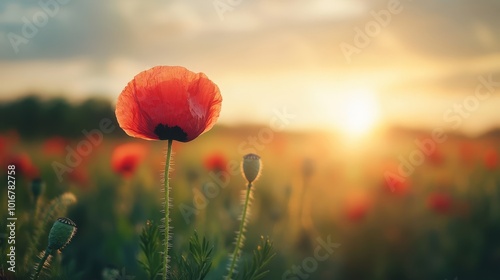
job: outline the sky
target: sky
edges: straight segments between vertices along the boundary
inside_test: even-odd
[[[90,0],[5,0],[0,3],[0,99],[11,99],[32,91],[44,95],[62,95],[77,101],[91,95],[98,95],[114,101],[125,86],[137,73],[157,65],[182,65],[195,72],[203,72],[219,86],[224,99],[220,122],[227,124],[253,123],[268,124],[278,112],[285,110],[294,117],[289,128],[328,128],[357,133],[382,125],[393,125],[428,129],[441,128],[475,135],[500,125],[500,115],[496,112],[500,102],[500,16],[500,0],[388,0],[168,0],[156,1],[110,0],[106,1]]]

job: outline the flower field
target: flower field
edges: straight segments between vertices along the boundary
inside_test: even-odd
[[[213,246],[212,266],[205,279],[221,279],[226,274],[242,209],[241,196],[246,184],[241,172],[242,157],[248,152],[258,154],[262,163],[261,176],[253,183],[254,191],[240,262],[250,261],[262,238],[268,237],[276,254],[269,262],[265,279],[498,279],[500,257],[500,184],[497,137],[494,133],[474,140],[450,133],[442,143],[427,142],[429,133],[397,129],[388,130],[354,146],[337,135],[320,131],[298,132],[275,131],[271,137],[259,137],[267,127],[251,126],[232,127],[218,126],[190,143],[174,142],[172,170],[170,174],[171,198],[172,254],[189,255],[187,243],[195,231]],[[78,138],[53,137],[31,140],[12,130],[2,133],[0,145],[3,169],[2,180],[6,181],[7,165],[16,165],[16,261],[18,273],[29,272],[35,263],[28,255],[36,256],[47,247],[48,232],[57,217],[43,215],[53,208],[76,223],[77,231],[69,244],[54,256],[43,277],[50,279],[149,279],[138,261],[142,255],[140,235],[147,222],[158,223],[162,217],[162,174],[165,162],[164,142],[136,140],[119,134],[93,134],[94,130]],[[2,221],[7,219],[7,191],[0,193]],[[2,257],[9,253],[8,238],[2,238]],[[14,280],[2,261],[3,277]],[[38,242],[32,240],[37,230],[41,231]],[[427,150],[419,148],[418,142],[425,143]],[[116,120],[112,120],[108,128],[117,126]],[[249,137],[254,137],[258,140],[250,144]],[[37,228],[41,220],[50,219]]]

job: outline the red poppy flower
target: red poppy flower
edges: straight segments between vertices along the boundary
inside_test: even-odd
[[[408,178],[404,178],[406,179],[404,181],[400,181],[394,180],[394,182],[389,186],[386,182],[386,190],[390,192],[391,194],[399,196],[404,196],[409,193],[410,189],[410,182]]]
[[[11,155],[7,161],[7,165],[15,165],[16,167],[16,174],[18,173],[25,177],[29,179],[33,179],[37,177],[39,177],[39,172],[37,168],[32,162],[31,158],[26,154],[22,153],[24,154],[21,154]]]
[[[399,175],[398,165],[395,163],[388,163],[385,168],[384,178],[383,179],[382,186],[386,193],[397,196],[404,196],[408,194],[411,189],[411,183],[410,178],[406,178]]]
[[[0,136],[0,164],[2,164],[2,167],[6,159],[7,143],[7,139],[6,141],[5,137]]]
[[[3,158],[6,159],[7,153],[7,151],[11,149],[16,145],[19,140],[19,137],[16,131],[10,131],[3,135],[0,135],[0,156],[1,158],[3,154]]]
[[[0,135],[0,151],[3,155],[3,153],[7,146],[7,139],[4,137]]]
[[[135,76],[121,93],[116,106],[116,114],[119,125],[128,135],[149,140],[176,140],[182,142],[189,142],[213,127],[220,113],[222,99],[218,87],[202,73],[194,73],[181,66],[158,66],[142,72]]]
[[[355,195],[351,195],[346,201],[344,205],[344,209],[345,217],[349,220],[353,222],[357,222],[363,220],[372,206],[372,199],[366,194],[357,194]]]
[[[440,149],[436,147],[436,148],[433,152],[428,155],[429,164],[436,165],[442,165],[445,160],[445,158],[443,154]]]
[[[61,137],[53,137],[48,139],[43,143],[42,150],[45,155],[54,155],[58,156],[66,154],[65,153],[65,149],[68,144],[68,141]]]
[[[497,168],[498,164],[498,154],[496,150],[494,149],[489,149],[488,151],[487,149],[484,159],[484,163],[486,167],[490,170],[493,170]]]
[[[440,193],[436,192],[429,195],[427,199],[427,206],[435,212],[438,213],[442,214],[446,214],[450,212],[452,204],[452,200],[450,196],[448,194],[444,193]]]
[[[212,154],[211,154],[205,158],[204,163],[205,168],[210,171],[220,172],[221,171],[227,171],[227,167],[228,163],[227,159],[223,153],[217,152]]]
[[[460,143],[459,148],[460,159],[463,160],[461,161],[467,165],[468,165],[474,162],[476,154],[476,151],[474,146],[471,142],[467,142],[463,141],[465,142]]]
[[[69,177],[68,175],[70,181],[73,182],[82,187],[87,187],[87,186],[89,182],[89,175],[86,169],[82,168],[83,167],[79,167],[74,169],[69,173]]]
[[[19,133],[15,130],[8,130],[4,135],[5,139],[7,140],[7,144],[11,145],[11,146],[15,145],[19,143],[20,139]]]
[[[113,152],[112,155],[111,163],[113,171],[125,177],[128,177],[134,174],[137,168],[140,163],[144,158],[146,154],[146,147],[140,144],[134,143],[126,143],[128,144],[123,144],[116,147]]]

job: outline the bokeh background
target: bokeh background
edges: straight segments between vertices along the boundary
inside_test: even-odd
[[[161,204],[159,194],[165,143],[128,138],[118,126],[114,113],[115,100],[128,81],[139,72],[157,65],[180,65],[205,74],[219,86],[224,99],[217,127],[189,144],[174,144],[173,198],[174,248],[180,251],[195,229],[216,244],[215,269],[209,279],[222,279],[241,210],[240,195],[245,183],[236,167],[245,153],[252,152],[261,154],[264,166],[262,177],[256,184],[254,205],[245,248],[248,255],[263,234],[273,239],[277,252],[266,279],[359,279],[497,279],[500,275],[500,189],[499,144],[500,32],[500,2],[493,0],[425,0],[421,1],[397,0],[273,0],[155,1],[7,0],[0,2],[0,161],[6,174],[6,164],[15,163],[18,168],[17,199],[19,220],[29,224],[34,199],[30,189],[32,180],[40,177],[47,187],[43,198],[46,202],[68,191],[78,200],[68,208],[67,216],[74,220],[80,230],[62,256],[61,265],[76,279],[102,279],[104,272],[124,269],[141,280],[144,276],[136,260],[139,250],[138,236],[146,220],[159,220]],[[284,276],[286,271],[314,256],[319,238],[341,244],[330,256],[305,274]],[[53,163],[67,164],[67,157],[96,129],[103,135],[70,171],[57,173]],[[202,189],[207,183],[217,184],[221,191],[215,198],[206,199]],[[23,231],[18,231],[19,256],[26,252]],[[0,213],[6,217],[6,191],[1,191]],[[110,119],[112,130],[102,133],[101,122]]]

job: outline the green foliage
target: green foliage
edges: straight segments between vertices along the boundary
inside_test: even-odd
[[[212,257],[211,257],[213,249],[208,242],[205,237],[201,241],[196,231],[195,231],[193,236],[191,237],[189,246],[189,250],[191,254],[192,259],[197,268],[195,273],[196,279],[204,279],[208,273],[211,267],[212,263]]]
[[[23,268],[24,272],[28,272],[32,267],[32,263],[36,258],[36,252],[39,252],[41,237],[44,236],[47,231],[49,223],[51,223],[57,218],[55,217],[65,216],[69,206],[76,203],[76,197],[71,192],[67,192],[50,201],[47,205],[42,205],[40,200],[36,205],[35,215],[33,216],[32,223],[33,230],[27,236],[28,244],[27,251],[25,256]]]
[[[205,237],[201,238],[195,230],[189,241],[189,250],[181,254],[172,254],[171,268],[168,272],[168,279],[177,280],[204,280],[212,269],[213,253],[213,247]],[[140,245],[142,252],[139,258],[139,263],[147,274],[150,280],[161,279],[162,264],[161,253],[161,237],[158,225],[148,221],[142,232],[140,239]],[[271,241],[267,238],[261,237],[260,243],[254,251],[252,260],[246,263],[243,271],[239,278],[243,280],[262,280],[269,271],[265,269],[276,254]]]
[[[69,260],[64,266],[62,263],[62,254],[58,252],[57,254],[53,255],[53,260],[51,264],[50,271],[50,279],[53,280],[68,280],[66,279],[77,280],[84,279],[84,272],[82,269],[74,259]]]
[[[205,237],[201,240],[196,231],[190,239],[188,256],[182,255],[173,255],[173,266],[169,273],[169,279],[180,280],[190,279],[191,280],[204,280],[212,266],[212,260],[213,248]]]
[[[47,99],[40,98],[35,95],[31,95],[22,98],[7,102],[0,102],[0,119],[9,121],[0,122],[0,131],[16,130],[21,137],[30,139],[47,137],[52,136],[61,136],[73,138],[82,136],[82,129],[87,129],[98,126],[100,121],[105,118],[114,121],[116,120],[113,107],[110,101],[102,98],[90,98],[79,103],[68,102],[66,99],[58,97]],[[114,133],[121,135],[124,133],[117,129]]]
[[[42,279],[49,276],[50,270],[49,272],[50,265],[52,258],[51,253],[52,255],[52,251],[45,250],[40,253],[38,262],[37,263],[34,268],[34,270],[32,274],[30,279],[35,280],[39,279],[40,275],[45,275],[41,277],[43,278]]]
[[[141,266],[148,275],[148,279],[153,280],[158,278],[160,274],[162,267],[162,261],[160,252],[161,250],[161,241],[159,227],[151,221],[147,221],[146,225],[143,229],[140,238],[140,246],[143,254],[140,257],[138,261]]]
[[[32,275],[32,279],[37,280],[43,271],[49,277],[49,268],[53,258],[56,257],[56,270],[59,271],[60,269],[60,257],[59,253],[71,240],[76,231],[76,226],[73,221],[67,218],[58,218],[54,223],[49,234],[49,240],[48,245],[46,250],[40,253],[39,260],[35,266]],[[54,274],[49,279],[55,279]],[[59,272],[55,275],[62,275]]]
[[[265,238],[261,236],[260,244],[258,245],[257,249],[253,251],[253,257],[251,263],[247,262],[242,273],[242,280],[257,280],[262,279],[270,272],[266,268],[270,262],[276,254],[276,253],[273,247],[273,243],[270,241],[268,237]]]
[[[18,226],[19,240],[16,244],[19,251],[19,264],[14,275],[6,271],[4,267],[0,267],[0,279],[11,279],[7,277],[13,276],[17,279],[35,279],[39,278],[48,279],[62,279],[58,276],[65,274],[61,266],[61,259],[58,251],[51,250],[47,249],[42,251],[43,247],[48,243],[42,241],[44,236],[48,236],[47,232],[51,223],[58,217],[66,215],[69,206],[73,205],[77,200],[74,194],[70,192],[66,192],[47,202],[43,198],[43,191],[40,191],[32,203],[29,203],[30,208],[24,210],[31,215],[21,215]],[[51,262],[54,257],[58,257],[55,265]],[[77,277],[72,277],[77,274],[73,273],[71,279],[80,279]],[[5,252],[5,248],[1,248],[1,252]],[[23,237],[26,241],[19,242]],[[3,246],[7,243],[0,242]]]

